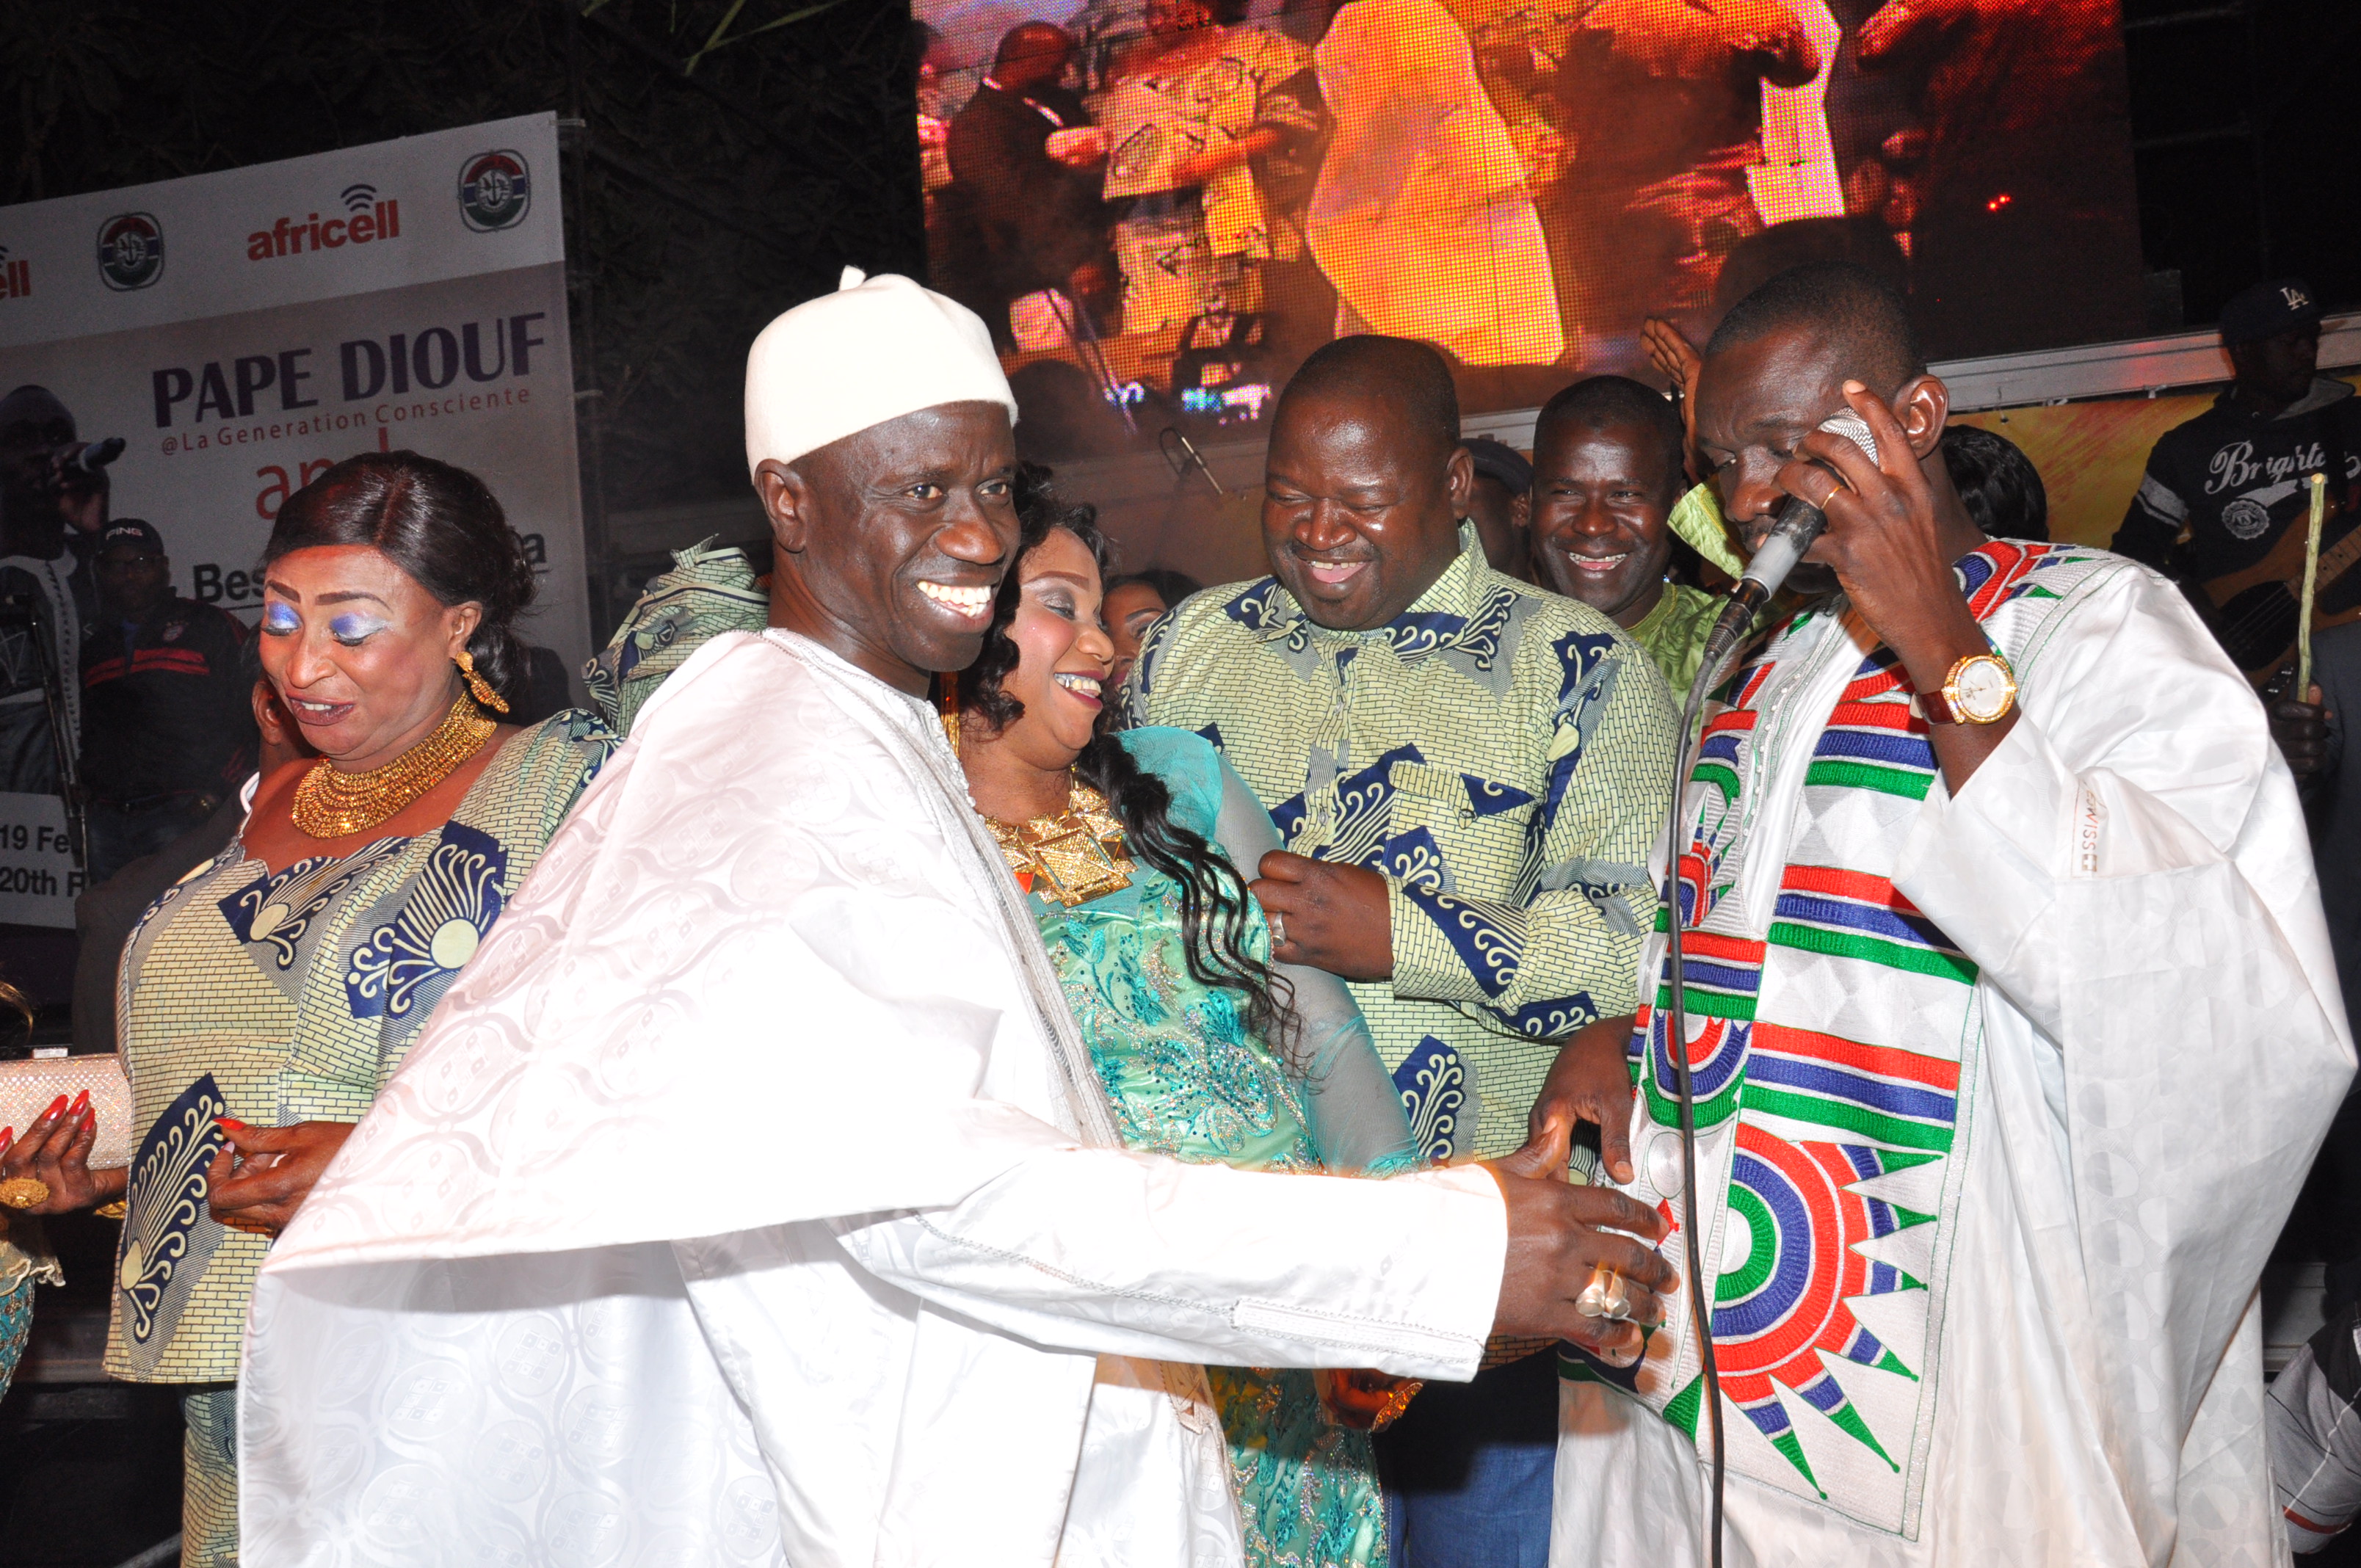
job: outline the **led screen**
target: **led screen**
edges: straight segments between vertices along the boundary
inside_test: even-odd
[[[1648,371],[1642,323],[1663,317],[1699,342],[1729,302],[1770,274],[1806,259],[1839,256],[1882,270],[1907,291],[1930,356],[1948,358],[2136,335],[2144,323],[2117,0],[1092,0],[1081,7],[1006,0],[916,0],[926,32],[919,104],[932,280],[991,323],[1044,455],[1150,443],[1169,426],[1198,439],[1258,429],[1291,367],[1334,335],[1372,330],[1430,341],[1454,358],[1467,411],[1531,406],[1578,374]]]

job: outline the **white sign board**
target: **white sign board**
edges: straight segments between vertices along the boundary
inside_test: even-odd
[[[0,392],[29,383],[49,389],[69,409],[81,441],[126,440],[110,470],[112,516],[146,518],[162,533],[179,593],[255,620],[262,599],[255,565],[280,504],[335,461],[365,450],[415,450],[477,473],[500,499],[536,566],[541,591],[522,633],[577,668],[589,653],[555,115],[544,114],[170,181],[0,209]],[[38,878],[5,875],[13,839],[0,839],[0,922],[71,926],[71,897]],[[39,806],[0,794],[0,831],[45,820]]]

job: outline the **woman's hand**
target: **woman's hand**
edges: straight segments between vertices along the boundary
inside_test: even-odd
[[[1316,1389],[1331,1423],[1352,1430],[1381,1431],[1395,1421],[1423,1386],[1421,1380],[1403,1378],[1370,1369],[1320,1369],[1313,1374]]]
[[[213,1219],[224,1225],[274,1237],[286,1226],[354,1128],[350,1123],[308,1121],[283,1127],[262,1128],[223,1118],[225,1141],[208,1173],[209,1207]]]
[[[95,1206],[121,1196],[127,1182],[127,1168],[92,1172],[86,1163],[95,1141],[96,1116],[86,1091],[71,1102],[62,1095],[16,1138],[12,1130],[0,1130],[0,1180],[31,1179],[49,1188],[49,1198],[21,1212],[40,1214],[60,1213]]]

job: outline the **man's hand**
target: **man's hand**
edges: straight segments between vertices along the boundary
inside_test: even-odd
[[[109,519],[111,479],[104,466],[88,474],[68,464],[91,444],[76,441],[60,447],[52,459],[51,479],[60,517],[71,529],[84,534],[96,534]]]
[[[1568,1339],[1619,1366],[1635,1363],[1645,1345],[1642,1329],[1659,1324],[1666,1315],[1659,1296],[1678,1285],[1678,1276],[1668,1263],[1641,1243],[1660,1241],[1665,1229],[1656,1213],[1612,1189],[1572,1185],[1563,1179],[1568,1146],[1563,1135],[1529,1145],[1504,1159],[1484,1162],[1500,1186],[1507,1207],[1509,1234],[1499,1299],[1492,1331],[1495,1335]],[[1577,1299],[1601,1263],[1623,1277],[1629,1305],[1627,1321],[1585,1317],[1576,1308]]]
[[[2328,736],[2325,707],[2321,688],[2315,684],[2309,688],[2306,702],[2285,697],[2271,704],[2268,711],[2270,731],[2291,772],[2303,780],[2323,773],[2327,763]]]
[[[1372,981],[1389,980],[1393,971],[1389,883],[1380,874],[1358,866],[1318,861],[1276,850],[1264,855],[1258,865],[1259,879],[1248,884],[1248,891],[1264,908],[1272,927],[1274,957],[1281,961],[1316,968],[1351,981]]]
[[[1660,318],[1648,318],[1642,324],[1642,338],[1653,366],[1679,390],[1686,444],[1685,459],[1695,445],[1696,396],[1703,362],[1701,355],[1672,322]]]
[[[1885,402],[1856,380],[1842,384],[1847,403],[1870,427],[1879,453],[1874,462],[1853,440],[1817,429],[1799,442],[1797,455],[1776,476],[1779,488],[1817,506],[1827,515],[1828,528],[1809,557],[1828,565],[1872,630],[1897,655],[1916,692],[1939,692],[1956,661],[1992,649],[1960,589],[1932,492],[1907,435]],[[1950,790],[1956,794],[2011,729],[2019,715],[2014,710],[1992,725],[1938,724],[1931,726],[1932,742]]]
[[[288,1223],[353,1129],[352,1124],[310,1121],[276,1128],[261,1128],[225,1119],[220,1123],[227,1138],[208,1172],[209,1207],[213,1219],[226,1226],[274,1236]]]
[[[1571,1036],[1562,1046],[1529,1118],[1529,1141],[1523,1152],[1556,1149],[1557,1170],[1563,1172],[1573,1132],[1579,1124],[1599,1127],[1601,1164],[1611,1181],[1629,1184],[1634,1174],[1630,1157],[1630,1124],[1633,1090],[1628,1061],[1628,1044],[1636,1020],[1628,1015],[1598,1021]]]

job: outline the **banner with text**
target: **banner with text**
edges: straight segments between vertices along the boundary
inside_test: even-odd
[[[0,831],[0,922],[69,926],[79,879],[41,836],[57,806],[15,796],[53,791],[53,753],[43,744],[10,745],[9,724],[45,708],[35,634],[46,626],[67,688],[65,723],[83,725],[78,674],[84,636],[113,622],[95,585],[94,534],[104,519],[144,518],[160,533],[177,593],[255,624],[263,598],[257,562],[280,504],[339,459],[365,451],[413,450],[472,471],[498,496],[536,568],[540,593],[522,633],[577,669],[589,653],[555,115],[539,115],[159,183],[0,209],[0,389],[47,389],[0,403],[0,824],[19,823],[25,844]]]

